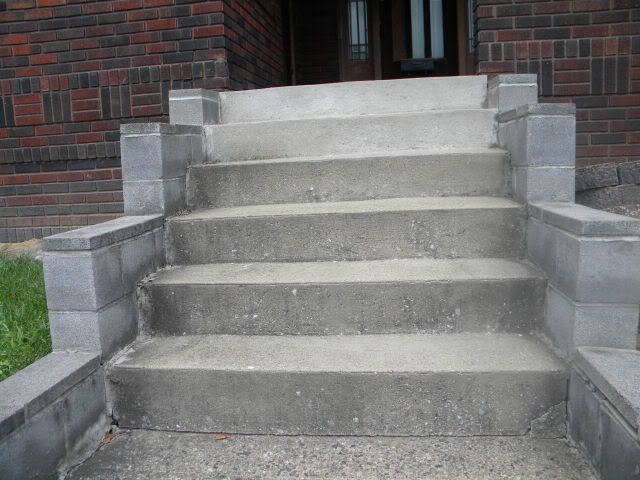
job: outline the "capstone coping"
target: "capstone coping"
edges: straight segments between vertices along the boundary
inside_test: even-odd
[[[212,101],[217,102],[219,97],[218,92],[214,90],[210,90],[199,88],[192,89],[172,90],[169,93],[169,101],[176,100],[192,99],[197,98],[201,98],[208,101]]]
[[[157,135],[164,134],[169,135],[192,134],[203,134],[202,126],[192,125],[186,125],[162,123],[127,123],[120,126],[121,135]]]
[[[148,215],[144,216],[125,216],[106,222],[46,237],[43,241],[42,247],[44,251],[64,251],[93,250],[120,242],[137,236],[162,226],[164,219],[163,215]]]
[[[500,123],[504,123],[526,116],[574,116],[576,111],[575,103],[538,103],[536,104],[529,104],[518,106],[517,108],[503,112],[498,115],[498,120]]]
[[[489,89],[495,88],[500,85],[528,84],[537,84],[537,74],[500,74],[491,78],[488,83]]]
[[[590,236],[615,236],[640,235],[640,220],[625,216],[594,209],[579,204],[554,202],[555,203],[546,203],[530,204],[528,209],[529,215],[545,223],[577,235]]]
[[[616,163],[608,163],[606,164],[584,167],[576,170],[576,191],[581,191],[596,188],[618,185],[620,182],[618,174],[618,169]]]
[[[588,378],[593,384],[610,402],[633,428],[638,431],[640,423],[640,351],[634,350],[591,347],[582,347],[577,349],[575,360],[576,365]]]
[[[57,351],[49,354],[0,383],[0,440],[9,435],[37,413],[52,403],[77,384],[94,372],[100,365],[99,355],[87,352],[77,352]]]

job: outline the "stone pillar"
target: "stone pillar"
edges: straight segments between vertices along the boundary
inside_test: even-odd
[[[204,159],[204,141],[201,127],[185,125],[158,124],[126,124],[121,126],[121,140],[124,207],[126,215],[172,214],[186,207],[186,178],[188,165],[202,163]]]
[[[573,202],[575,198],[575,104],[529,104],[498,114],[499,123],[498,140],[500,145],[509,151],[511,159],[513,192],[515,199],[524,203],[539,202]]]
[[[519,106],[529,104],[534,104],[538,102],[538,95],[537,76],[534,74],[500,74],[491,78],[488,83],[488,94],[487,99],[489,108],[497,109],[499,113],[514,109]]]
[[[577,347],[584,346],[623,348],[635,348],[640,310],[640,220],[613,214],[570,203],[543,203],[529,206],[527,239],[529,259],[546,273],[548,281],[545,309],[545,332],[559,350],[567,357],[571,356]]]
[[[106,358],[137,338],[138,330],[136,288],[139,281],[162,266],[164,262],[163,216],[124,217],[108,222],[48,237],[43,240],[43,260],[50,327],[54,350],[79,350],[95,352]]]
[[[219,97],[216,91],[195,88],[197,89],[175,90],[169,91],[169,115],[171,124],[204,126],[206,125],[219,123]]]

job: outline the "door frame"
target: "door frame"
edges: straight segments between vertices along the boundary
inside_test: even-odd
[[[381,37],[380,0],[367,0],[368,4],[367,6],[369,27],[368,31],[372,57],[374,78],[372,80],[382,80]],[[337,0],[336,4],[337,12],[337,17],[339,25],[338,31],[339,39],[339,72],[340,82],[345,81],[346,76],[345,71],[349,61],[348,50],[348,38],[345,37],[348,30],[347,22],[346,7],[348,0]]]

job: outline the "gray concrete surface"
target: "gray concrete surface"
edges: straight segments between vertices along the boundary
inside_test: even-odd
[[[640,436],[638,428],[638,388],[639,352],[629,350],[590,348],[582,348],[578,351],[576,364],[571,374],[568,408],[569,434],[598,472],[602,480],[637,480],[640,476]]]
[[[188,125],[196,125],[200,126],[208,124],[214,124],[218,123],[220,115],[219,95],[216,91],[198,88],[194,89],[174,90],[169,91],[169,116],[171,124]]]
[[[201,127],[185,125],[161,124],[124,124],[121,129],[124,209],[127,215],[171,214],[186,207],[186,175],[189,165],[202,163],[205,159],[204,139]]]
[[[562,202],[573,202],[575,197],[575,106],[571,104],[527,104],[499,114],[498,140],[500,145],[509,151],[513,172],[513,192],[516,199],[526,203],[547,201]]]
[[[545,305],[545,332],[555,345],[568,357],[572,356],[577,346],[603,346],[617,348],[635,348],[640,308],[638,304],[617,304],[583,303],[575,302],[549,284],[546,292]]]
[[[590,348],[580,348],[576,360],[576,365],[587,375],[589,379],[615,407],[625,419],[636,431],[640,431],[640,352],[632,349]]]
[[[537,219],[566,231],[577,235],[594,236],[611,236],[640,235],[640,220],[622,215],[607,212],[576,204],[560,203],[529,204],[529,214]]]
[[[489,80],[487,88],[487,103],[489,108],[494,108],[501,112],[508,111],[522,105],[538,103],[538,95],[537,76],[534,74],[500,74],[494,76]]]
[[[0,479],[58,479],[60,473],[64,473],[68,467],[84,459],[94,451],[107,427],[105,396],[105,382],[102,368],[95,354],[80,352],[53,352],[0,383]]]
[[[346,260],[406,258],[519,257],[523,255],[524,207],[508,199],[491,197],[431,197],[427,198],[406,198],[334,203],[330,202],[250,206],[196,211],[192,214],[171,218],[168,223],[168,261],[173,264],[228,262]]]
[[[495,110],[483,109],[467,110],[437,110],[424,112],[381,115],[369,115],[258,122],[250,123],[204,126],[207,161],[239,161],[287,157],[318,156],[356,153],[424,149],[486,148],[497,144]]]
[[[533,217],[528,217],[527,242],[529,259],[544,271],[553,285],[573,301],[582,303],[637,304],[640,296],[640,235],[621,235],[597,236],[577,235],[571,232],[543,222]]]
[[[316,262],[194,265],[162,271],[145,287],[148,309],[145,315],[152,333],[161,335],[206,334],[335,334],[428,332],[437,333],[497,331],[528,332],[541,327],[545,281],[537,271],[521,263],[499,259],[465,259],[451,260],[414,259],[359,262]]]
[[[400,197],[487,195],[503,196],[507,188],[506,153],[498,148],[445,152],[413,151],[382,154],[369,154],[265,160],[200,165],[191,168],[189,174],[189,204],[191,208],[218,207],[280,203],[329,202]]]
[[[483,75],[440,78],[347,82],[329,84],[273,88],[219,93],[221,119],[221,123],[240,123],[270,120],[284,120],[353,115],[364,115],[420,111],[438,109],[483,108],[487,93],[487,77]]]
[[[101,353],[105,359],[135,339],[138,331],[138,310],[134,292],[140,280],[162,266],[164,262],[163,220],[160,216],[127,217],[47,238],[45,242],[46,251],[43,256],[44,273],[53,348],[87,350]]]
[[[159,215],[151,215],[147,216],[127,216],[98,224],[47,237],[42,242],[42,246],[45,251],[61,251],[94,250],[138,236],[161,227],[163,223],[163,217]]]
[[[230,436],[223,440],[216,440],[216,435],[143,431],[122,431],[111,444],[104,447],[90,459],[70,473],[65,480],[137,480],[159,478],[166,480],[243,479],[296,479],[313,478],[336,479],[479,480],[596,480],[585,460],[563,440],[545,440],[522,437],[440,438],[297,437],[267,436]]]
[[[385,435],[523,435],[566,399],[566,375],[565,367],[541,344],[526,336],[497,334],[414,335],[309,336],[193,336],[158,338],[138,342],[109,367],[108,379],[115,418],[124,427],[187,431],[226,431],[239,433]],[[558,424],[551,423],[536,432],[558,436]],[[562,426],[565,419],[554,417]]]

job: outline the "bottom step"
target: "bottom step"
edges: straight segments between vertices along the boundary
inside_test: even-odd
[[[214,436],[209,434],[173,433],[146,431],[124,431],[67,476],[66,480],[84,480],[190,479],[292,479],[313,478],[336,479],[391,479],[486,480],[490,479],[549,480],[595,480],[585,460],[563,440],[550,440],[510,437],[442,438],[285,437],[281,436]]]
[[[530,337],[505,334],[471,334],[429,335],[400,335],[320,336],[240,336],[222,335],[157,338],[139,341],[108,368],[114,416],[121,427],[187,431],[261,434],[454,436],[475,435],[519,435],[564,436],[567,373],[563,365],[541,344]]]

